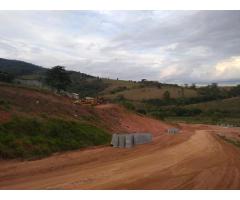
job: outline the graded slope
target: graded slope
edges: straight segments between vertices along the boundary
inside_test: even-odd
[[[18,115],[43,117],[56,117],[68,120],[87,121],[92,124],[97,126],[104,127],[112,133],[119,132],[124,132],[128,133],[135,132],[150,132],[156,135],[157,134],[163,131],[171,125],[161,122],[158,120],[135,114],[134,112],[130,112],[123,107],[115,104],[108,104],[100,105],[95,107],[89,106],[85,106],[73,103],[74,100],[70,99],[66,97],[56,95],[49,92],[40,90],[32,89],[5,84],[0,83],[0,100],[7,103],[10,108],[5,110],[3,105],[0,104],[0,123],[5,121],[10,118],[14,115]]]
[[[104,123],[108,125],[113,133],[126,133],[145,132],[149,132],[153,134],[154,136],[158,136],[160,134],[172,125],[161,121],[131,112],[125,109],[121,106],[114,104],[106,104],[104,105],[100,105],[95,107],[95,111]]]

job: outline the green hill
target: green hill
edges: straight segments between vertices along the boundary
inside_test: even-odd
[[[171,117],[192,117],[204,117],[209,116],[212,118],[223,118],[225,117],[234,118],[238,116],[239,100],[237,97],[234,101],[228,98],[240,96],[240,86],[236,87],[220,87],[214,84],[204,87],[185,87],[174,84],[169,84],[146,80],[138,81],[115,80],[97,77],[74,71],[67,71],[71,79],[71,84],[65,89],[69,92],[78,93],[80,97],[92,96],[93,97],[100,96],[104,97],[107,101],[121,104],[130,109],[138,112],[156,117],[161,119]],[[14,60],[0,59],[0,71],[6,72],[15,75],[15,83],[22,85],[24,85],[48,89],[48,88],[44,81],[47,68],[46,68],[29,63]]]
[[[0,71],[9,73],[10,74],[14,75],[17,77],[21,76],[37,74],[42,73],[46,71],[46,69],[36,65],[29,63],[17,60],[12,60],[0,58]]]
[[[199,123],[220,124],[227,124],[236,126],[240,126],[240,98],[239,96],[237,97],[229,98],[199,103],[182,106],[176,106],[164,107],[157,111],[161,111],[156,113],[162,117],[163,115],[166,120],[181,122]]]
[[[235,112],[240,113],[240,97],[235,97],[233,98],[223,99],[207,102],[206,102],[195,104],[184,106],[187,108],[197,108],[205,111],[214,110],[227,111],[231,112]]]
[[[171,98],[189,97],[193,97],[197,95],[196,91],[192,89],[180,87],[176,85],[172,84],[167,84],[159,83],[155,81],[149,81],[145,80],[140,82],[132,81],[117,80],[95,77],[84,73],[73,71],[68,71],[72,81],[72,84],[66,89],[71,92],[79,93],[81,97],[88,96],[102,96],[110,100],[110,101],[114,100],[120,96],[132,101],[141,101],[147,99],[156,99],[154,98],[162,99],[164,92],[169,91]],[[12,60],[0,58],[0,72],[5,72],[10,74],[14,76],[17,83],[29,86],[39,87],[43,87],[47,88],[44,82],[47,68],[29,63],[17,60]]]

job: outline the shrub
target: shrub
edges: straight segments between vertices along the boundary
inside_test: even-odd
[[[131,103],[128,101],[122,101],[121,104],[126,108],[129,110],[135,110],[135,106]]]
[[[115,99],[116,103],[117,102],[125,101],[126,100],[124,96],[125,95],[117,95]]]
[[[9,83],[13,81],[14,80],[14,76],[13,75],[6,72],[4,72],[0,71],[0,81],[4,82],[8,82]]]
[[[114,94],[128,89],[127,88],[126,86],[121,86],[119,87],[118,87],[110,91],[111,94]]]
[[[71,121],[66,121],[58,119],[50,119],[47,121],[37,119],[23,118],[13,118],[10,122],[0,125],[0,157],[3,158],[36,158],[45,156],[49,155],[54,152],[70,150],[77,149],[84,147],[91,146],[107,144],[110,140],[110,135],[101,129],[88,124],[84,124]]]
[[[170,99],[170,92],[169,91],[165,91],[163,94],[163,99],[167,101],[168,100]]]
[[[164,120],[165,114],[164,112],[160,111],[152,111],[148,114],[151,114],[149,115],[157,119]]]
[[[147,114],[146,110],[142,109],[137,109],[136,111],[141,114],[145,114],[143,115]]]

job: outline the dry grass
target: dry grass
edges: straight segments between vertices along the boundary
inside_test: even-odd
[[[128,81],[120,80],[104,79],[102,79],[104,83],[109,84],[109,88],[108,86],[102,93],[104,94],[108,94],[113,90],[119,87],[125,87],[129,89],[136,87],[137,87],[141,84],[137,83]]]
[[[162,99],[163,97],[164,92],[169,91],[170,93],[171,98],[179,98],[184,96],[185,97],[193,97],[197,96],[197,92],[196,91],[192,89],[188,89],[184,88],[182,92],[182,88],[178,87],[170,86],[163,86],[162,88],[152,87],[136,88],[134,87],[130,88],[127,90],[113,94],[105,94],[104,96],[108,98],[113,99],[117,97],[115,96],[122,95],[127,99],[135,101],[140,101],[146,99],[144,100],[151,99]]]

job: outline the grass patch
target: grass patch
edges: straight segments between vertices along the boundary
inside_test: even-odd
[[[45,157],[55,152],[57,152],[77,149],[81,148],[91,146],[101,145],[109,143],[111,136],[103,130],[94,126],[87,124],[80,123],[71,121],[66,121],[59,119],[51,119],[45,120],[26,118],[13,118],[11,121],[0,125],[0,157],[4,159],[15,158],[20,158],[29,159]]]
[[[126,86],[120,86],[116,88],[115,88],[109,92],[112,94],[116,94],[115,93],[121,92],[128,89]]]

